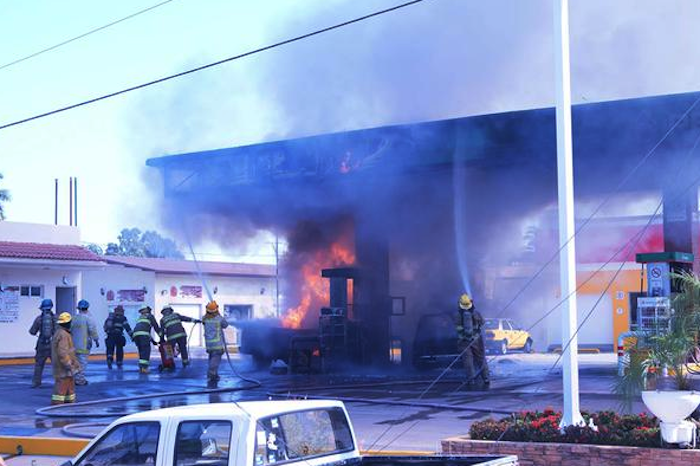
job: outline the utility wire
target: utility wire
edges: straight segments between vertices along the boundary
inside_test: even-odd
[[[621,264],[592,308],[586,315],[583,320],[578,326],[575,332],[569,340],[559,356],[548,372],[546,376],[551,374],[563,357],[564,353],[570,346],[573,340],[588,321],[592,315],[597,306],[608,291],[621,271],[626,261],[624,259]],[[664,197],[662,197],[653,214],[647,223],[643,228],[640,235],[639,233],[635,242],[629,250],[632,252],[643,236],[644,232],[650,227],[653,221],[659,214],[664,202]],[[689,183],[681,192],[676,194],[672,199],[674,201],[687,193],[700,182],[700,175]],[[691,159],[694,152],[700,142],[700,134],[689,153],[689,159]],[[546,377],[540,381],[540,385],[546,379]],[[539,389],[538,387],[535,392]]]
[[[273,49],[354,24],[372,18],[395,11],[423,2],[428,0],[413,0],[401,4],[330,26],[274,43],[246,52],[204,65],[127,88],[67,106],[2,125],[0,129],[1,130],[84,106],[124,94],[191,74]]]
[[[155,9],[176,0],[167,0],[145,9],[138,11],[127,16],[104,25],[90,30],[86,32],[49,47],[43,49],[13,61],[0,65],[0,70],[2,70],[25,61],[61,47],[118,24]]]
[[[631,253],[636,247],[657,216],[663,204],[663,197],[662,199],[644,227],[639,231],[626,243],[619,249],[597,270],[585,281],[579,285],[575,290],[561,300],[532,325],[527,330],[527,332],[531,331],[535,326],[541,322],[558,308],[587,283],[598,273],[617,257],[623,250],[627,249]],[[586,314],[574,333],[563,348],[560,354],[554,363],[536,385],[532,395],[536,395],[539,391],[543,383],[550,376],[565,354],[580,331],[590,318],[595,310],[618,277],[627,261],[623,259],[604,289],[590,310]],[[386,449],[406,434],[416,426],[419,421],[414,421],[377,451],[381,452]],[[698,177],[688,186],[684,192],[686,192],[700,181],[700,177]],[[457,389],[452,392],[453,394],[459,391],[466,383],[462,383]],[[508,430],[507,428],[496,441],[500,441]],[[485,364],[492,362],[496,357],[492,357]],[[699,137],[692,150],[694,150],[700,140]],[[457,357],[450,366],[458,359]],[[465,349],[460,356],[467,350]]]
[[[594,210],[576,230],[570,238],[553,254],[500,311],[495,317],[501,317],[504,313],[517,299],[544,271],[558,256],[565,246],[571,242],[593,218],[607,204],[614,194],[618,193],[624,185],[631,179],[633,174],[652,156],[661,144],[665,141],[700,102],[700,97],[698,97],[641,159],[616,187]],[[528,331],[541,322],[558,308],[584,285],[593,279],[596,274],[600,272],[633,241],[634,237],[625,244],[607,261],[565,298],[560,301],[533,324],[529,327]],[[473,340],[470,344],[465,347],[440,374],[429,385],[419,396],[418,400],[422,399],[435,384],[444,377],[447,373],[477,341]],[[386,449],[415,426],[418,422],[414,422],[385,445],[379,451]],[[394,426],[390,424],[373,442],[369,449],[373,448],[379,441],[391,431]],[[693,152],[699,141],[698,140],[690,151],[691,159]],[[642,234],[647,228],[643,228]],[[464,383],[457,389],[461,389]]]
[[[616,194],[620,192],[622,188],[634,175],[641,167],[655,152],[661,145],[700,102],[700,96],[689,107],[674,123],[666,132],[662,137],[639,161],[614,189],[575,230],[571,237],[566,240],[537,271],[528,280],[523,286],[508,302],[496,316],[501,317],[505,312],[553,262],[558,257],[561,252],[590,222],[612,198]]]

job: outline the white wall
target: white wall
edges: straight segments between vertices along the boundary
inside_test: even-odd
[[[0,224],[0,241],[26,242],[51,244],[72,245],[80,245],[80,231],[78,227],[69,226],[26,223],[2,221]]]
[[[77,299],[80,299],[81,287],[81,273],[76,271],[54,270],[44,270],[40,268],[32,267],[9,266],[1,265],[0,270],[0,283],[3,287],[27,285],[43,285],[43,297],[19,297],[19,316],[16,322],[0,322],[0,357],[33,356],[37,337],[31,336],[28,332],[35,318],[40,312],[38,308],[42,299],[49,298],[56,302],[55,287],[77,286]]]
[[[581,326],[577,336],[579,345],[587,345],[607,348],[611,346],[613,341],[613,315],[611,311],[613,307],[610,294],[606,293],[603,297],[592,294],[577,294],[577,326]],[[545,321],[548,331],[548,345],[562,346],[562,307],[558,307]],[[587,321],[583,323],[589,313],[591,314]],[[541,345],[541,349],[548,348]]]
[[[105,336],[103,330],[103,324],[110,310],[120,303],[126,309],[125,314],[132,328],[134,327],[138,309],[146,305],[155,308],[154,297],[155,273],[134,268],[129,268],[117,265],[108,265],[103,270],[83,272],[83,299],[90,301],[90,311],[96,321],[101,342],[101,346],[97,351],[93,349],[93,353],[102,352]],[[145,287],[144,301],[135,301],[119,300],[118,295],[119,290],[140,290]],[[127,338],[127,351],[136,351],[135,345]]]
[[[250,305],[254,308],[252,318],[264,318],[276,316],[275,303],[275,284],[274,277],[267,278],[224,277],[213,276],[206,278],[206,285],[213,294],[222,311],[225,305]],[[209,298],[201,280],[196,276],[157,274],[156,281],[155,302],[156,318],[161,319],[160,309],[168,305],[194,311],[195,305],[199,306],[200,317]],[[202,287],[201,298],[182,295],[182,286]],[[201,329],[196,329],[190,342],[191,346],[197,346],[201,341]],[[231,343],[236,341],[235,329],[231,328],[227,333],[227,341]],[[188,306],[183,308],[183,304]]]
[[[93,349],[93,354],[102,353],[104,336],[102,326],[110,309],[119,304],[125,305],[130,324],[134,325],[136,311],[145,304],[154,308],[156,317],[160,320],[160,309],[167,305],[198,305],[201,313],[209,299],[203,288],[201,298],[183,296],[180,291],[182,286],[203,286],[197,277],[182,275],[166,275],[158,276],[153,272],[110,264],[101,269],[85,271],[47,270],[37,267],[8,266],[2,265],[0,269],[0,286],[40,285],[44,287],[43,297],[20,297],[19,317],[15,323],[0,323],[0,357],[33,356],[36,337],[29,336],[28,329],[39,312],[38,307],[44,297],[56,301],[55,292],[56,287],[77,286],[77,299],[87,299],[90,303],[91,313],[96,321],[100,335],[101,345],[99,349]],[[275,317],[275,297],[274,278],[208,277],[207,284],[211,290],[217,289],[214,297],[223,309],[225,305],[252,305],[254,318]],[[118,290],[142,290],[145,286],[146,292],[143,302],[120,301],[117,296]],[[236,341],[231,328],[228,337],[230,342]],[[127,346],[127,351],[136,351],[130,341]],[[169,295],[172,286],[177,290],[176,296]],[[113,301],[108,299],[111,290],[115,294]]]

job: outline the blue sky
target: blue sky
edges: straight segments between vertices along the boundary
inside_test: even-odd
[[[74,111],[0,131],[0,170],[14,199],[6,206],[9,220],[48,223],[53,222],[53,179],[61,178],[61,219],[67,223],[67,177],[78,176],[80,184],[80,219],[84,240],[102,243],[113,240],[122,227],[160,228],[160,189],[158,174],[145,168],[144,161],[152,156],[236,145],[293,136],[551,105],[553,101],[552,22],[549,0],[429,0],[421,4],[337,32]],[[344,0],[176,0],[153,11],[0,72],[0,124],[6,123],[252,49],[271,42],[399,3],[395,0],[354,1]],[[700,90],[700,2],[693,0],[571,0],[573,99],[581,102]],[[158,1],[0,0],[0,65],[152,5]]]

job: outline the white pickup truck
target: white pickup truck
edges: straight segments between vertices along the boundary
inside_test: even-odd
[[[517,457],[423,456],[408,457],[388,456],[361,456],[349,418],[342,401],[264,401],[194,405],[154,410],[126,416],[115,421],[85,447],[72,461],[66,462],[63,466],[289,466],[319,466],[324,465],[345,466],[369,464],[373,466],[496,466],[517,465]]]

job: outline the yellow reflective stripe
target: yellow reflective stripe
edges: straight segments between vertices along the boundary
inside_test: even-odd
[[[134,337],[139,336],[149,336],[150,338],[150,332],[138,331],[137,331],[133,333],[133,335]]]
[[[170,335],[168,337],[169,340],[174,340],[181,337],[185,337],[187,335],[184,333],[176,333],[178,334]]]
[[[149,360],[141,359],[138,360],[139,364],[149,364],[150,362]]]
[[[62,395],[52,395],[52,401],[65,401],[66,399],[66,397]]]
[[[173,325],[180,323],[180,322],[181,321],[177,320],[166,321],[165,326],[166,328]]]
[[[73,394],[65,396],[65,400],[68,401],[75,401],[76,398],[76,394]]]

